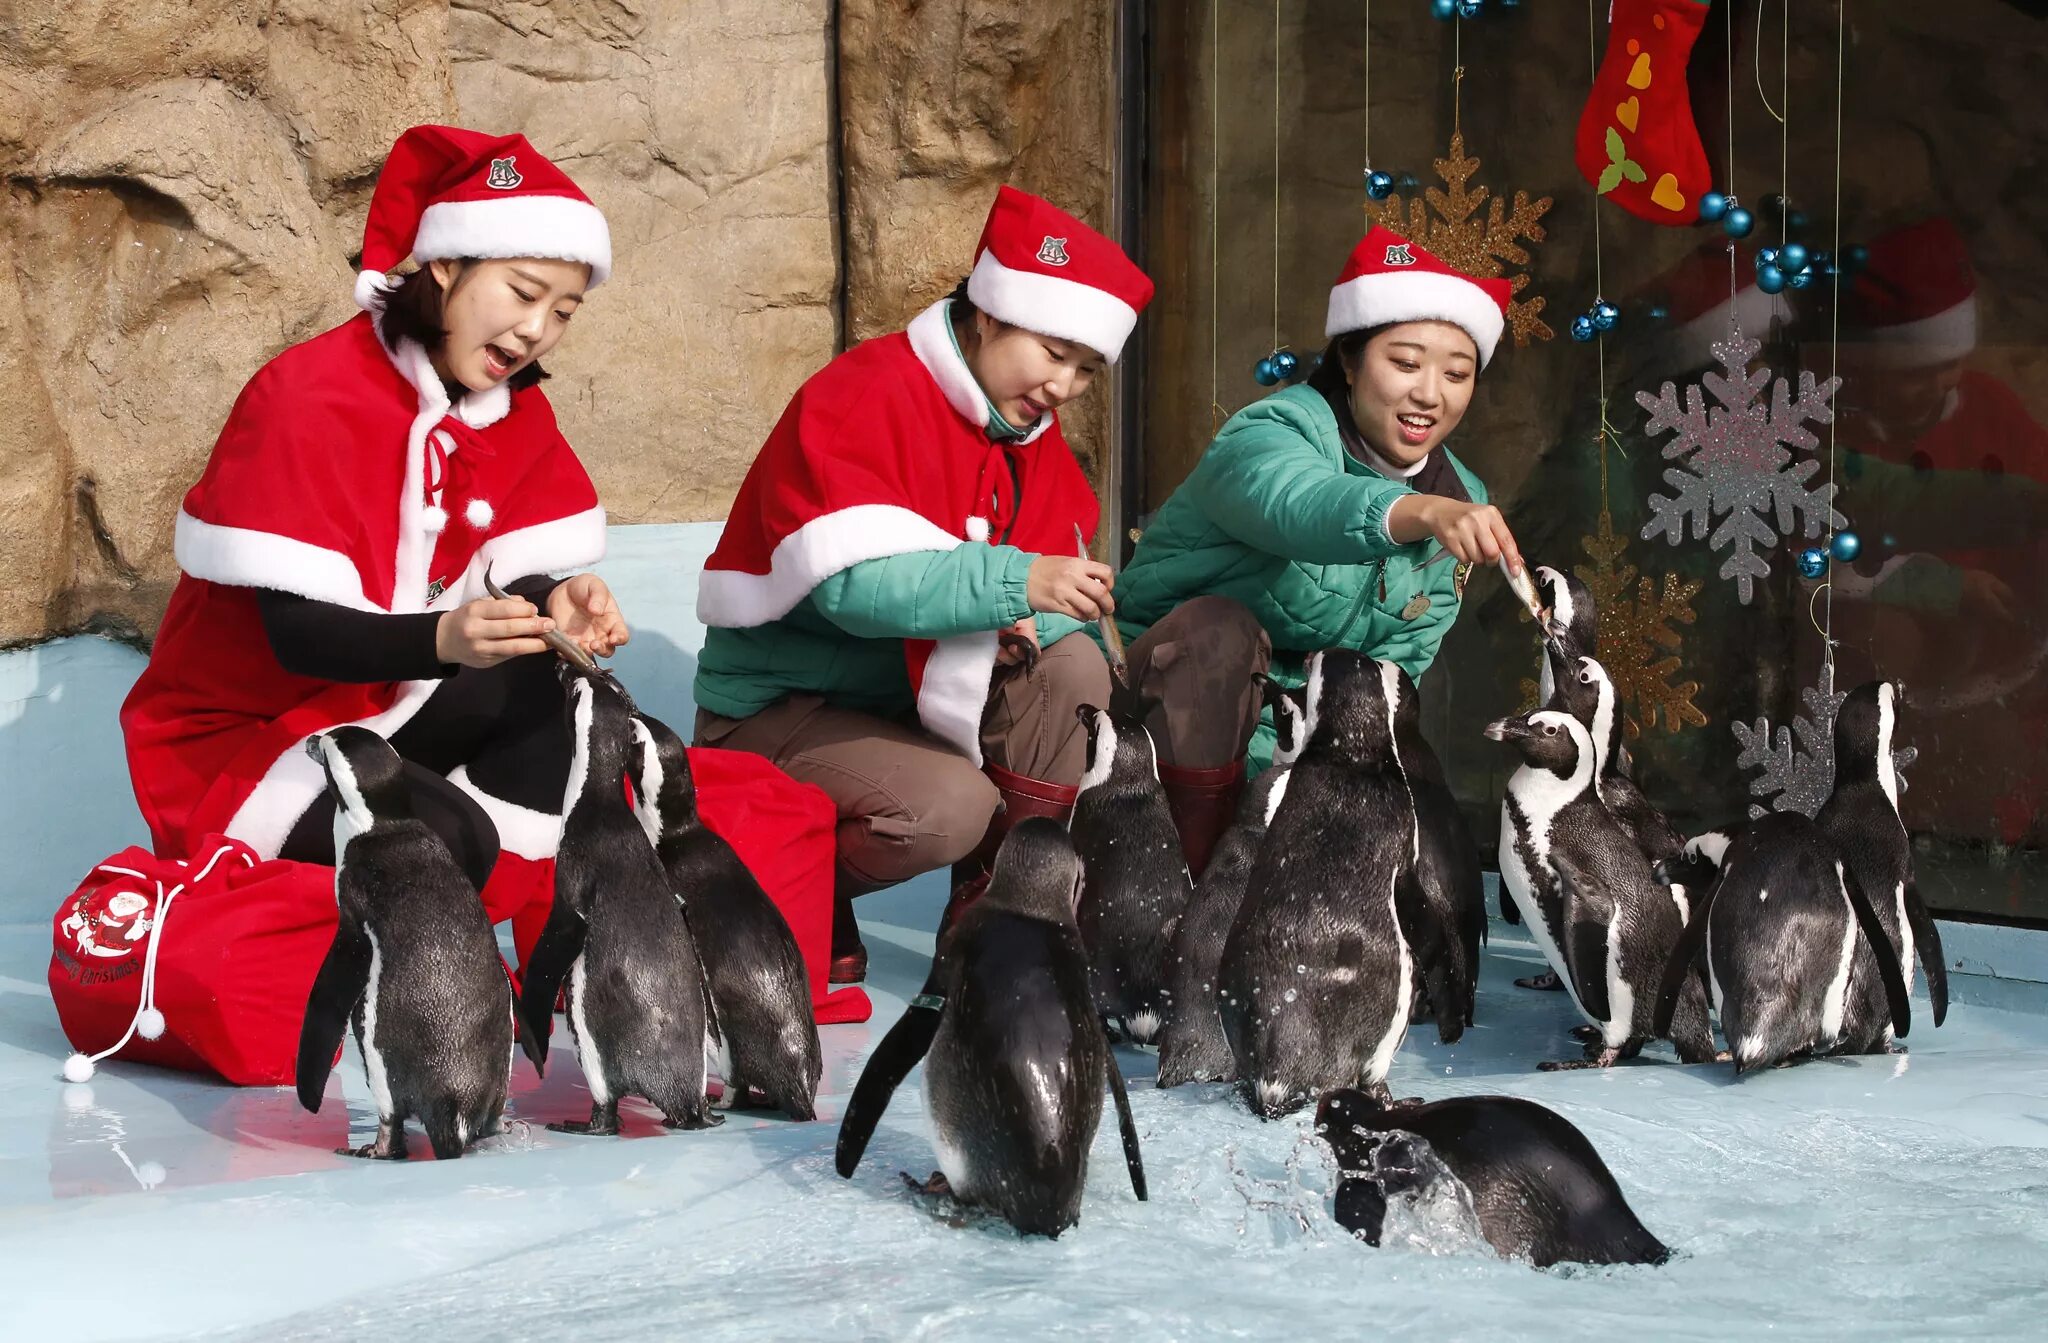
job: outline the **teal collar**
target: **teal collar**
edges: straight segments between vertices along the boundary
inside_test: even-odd
[[[1020,427],[1010,424],[983,390],[982,395],[986,416],[984,427],[985,434],[994,442],[1005,443],[1023,439],[1029,431],[1029,426]],[[951,304],[949,300],[946,317],[945,328],[954,353],[964,365],[966,361],[951,318]]]

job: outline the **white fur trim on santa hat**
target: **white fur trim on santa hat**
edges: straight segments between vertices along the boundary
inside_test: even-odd
[[[951,407],[972,425],[986,430],[990,414],[989,400],[962,357],[950,328],[950,299],[941,299],[912,320],[906,332],[914,353],[932,377]],[[1048,411],[1037,420],[1018,442],[1029,444],[1046,432],[1055,421],[1055,412]]]
[[[504,198],[438,202],[425,208],[411,254],[422,263],[433,259],[543,257],[584,263],[591,267],[590,288],[602,284],[612,271],[612,254],[608,228],[602,213],[591,203],[563,196],[511,195]]]
[[[465,504],[464,517],[468,525],[475,530],[488,530],[494,518],[494,508],[487,500],[480,498],[472,498]]]
[[[397,282],[384,273],[370,268],[359,273],[354,286],[353,295],[357,306],[364,311],[380,312],[385,305],[386,296],[397,287]]]
[[[925,729],[955,747],[977,767],[983,764],[979,728],[987,706],[998,646],[998,635],[990,630],[938,640],[924,667],[917,700],[919,719]]]
[[[784,538],[770,557],[770,573],[763,575],[728,569],[705,569],[698,583],[697,618],[709,627],[749,628],[782,618],[827,578],[866,560],[915,552],[952,550],[963,542],[914,511],[897,505],[858,505],[816,517]]]
[[[1113,294],[1080,282],[1004,266],[990,250],[982,251],[967,281],[968,298],[980,309],[996,319],[1036,333],[1088,345],[1112,365],[1137,322],[1137,311]]]
[[[203,522],[181,509],[174,527],[174,555],[181,571],[195,578],[232,586],[267,588],[364,611],[382,610],[365,595],[359,573],[346,555],[278,534]]]
[[[1474,341],[1482,369],[1490,360],[1506,324],[1500,306],[1481,287],[1461,277],[1433,272],[1403,271],[1365,274],[1333,287],[1328,303],[1325,337],[1331,340],[1344,333],[1400,322],[1435,320],[1449,322],[1463,329]]]
[[[1840,342],[1853,348],[1854,356],[1864,363],[1889,368],[1921,368],[1961,359],[1975,348],[1977,341],[1977,302],[1974,293],[1948,309],[1914,321],[1876,328],[1843,328]]]
[[[501,799],[485,791],[470,777],[467,765],[463,765],[447,776],[450,782],[473,799],[492,821],[502,849],[529,860],[537,861],[556,857],[562,833],[563,821],[561,816],[540,811]]]

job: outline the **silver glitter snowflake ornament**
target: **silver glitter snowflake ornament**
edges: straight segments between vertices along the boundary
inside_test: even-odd
[[[1640,533],[1645,540],[1663,535],[1675,546],[1684,537],[1689,520],[1694,538],[1729,552],[1719,576],[1736,580],[1740,602],[1750,603],[1756,579],[1769,575],[1769,563],[1755,548],[1776,549],[1782,536],[1820,537],[1824,526],[1845,527],[1848,521],[1832,507],[1835,484],[1806,487],[1822,463],[1796,455],[1820,444],[1805,423],[1830,424],[1837,377],[1818,385],[1812,372],[1801,372],[1795,401],[1788,380],[1772,378],[1769,370],[1747,371],[1761,344],[1733,329],[1711,348],[1723,371],[1704,373],[1700,384],[1687,386],[1682,401],[1676,383],[1667,382],[1656,397],[1640,391],[1636,399],[1650,414],[1645,433],[1675,435],[1661,448],[1664,458],[1680,464],[1664,472],[1675,496],[1652,495],[1648,501],[1651,517]],[[1759,396],[1769,385],[1768,401]]]
[[[1805,713],[1795,715],[1791,727],[1780,726],[1773,737],[1767,717],[1760,716],[1752,727],[1738,720],[1729,725],[1741,749],[1736,762],[1739,769],[1761,769],[1750,782],[1750,794],[1769,802],[1752,802],[1748,813],[1753,820],[1773,812],[1795,811],[1813,818],[1832,794],[1835,778],[1833,744],[1835,719],[1848,693],[1834,691],[1832,663],[1822,667],[1819,684],[1800,691]],[[1891,754],[1903,788],[1904,772],[1917,758],[1917,748],[1900,745]]]

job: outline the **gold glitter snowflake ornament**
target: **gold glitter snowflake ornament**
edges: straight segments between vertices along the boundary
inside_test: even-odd
[[[1532,201],[1526,191],[1515,191],[1512,210],[1485,186],[1467,187],[1481,165],[1477,157],[1466,157],[1462,132],[1454,131],[1446,157],[1434,161],[1435,171],[1447,188],[1426,187],[1421,196],[1405,201],[1398,193],[1380,201],[1369,201],[1363,206],[1371,221],[1404,235],[1459,271],[1476,278],[1509,277],[1513,294],[1521,295],[1531,279],[1525,269],[1532,259],[1521,241],[1542,242],[1546,236],[1541,221],[1554,202],[1549,196]],[[1533,339],[1551,340],[1555,334],[1540,317],[1546,301],[1538,297],[1511,299],[1506,319],[1519,348]]]
[[[1661,722],[1670,734],[1686,726],[1704,726],[1709,719],[1692,701],[1701,687],[1697,681],[1672,682],[1682,669],[1683,635],[1675,626],[1693,624],[1697,617],[1691,606],[1703,584],[1665,573],[1661,593],[1650,576],[1639,576],[1635,566],[1620,562],[1629,542],[1614,533],[1611,515],[1603,508],[1596,533],[1582,538],[1580,545],[1593,562],[1575,566],[1575,574],[1590,589],[1598,612],[1598,657],[1613,681],[1629,737]]]

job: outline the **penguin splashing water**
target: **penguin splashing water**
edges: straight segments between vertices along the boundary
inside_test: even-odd
[[[687,918],[649,838],[627,803],[624,785],[635,743],[633,703],[609,672],[586,672],[565,662],[557,669],[565,689],[572,743],[552,910],[524,968],[520,1007],[522,1038],[538,1070],[545,1065],[552,1012],[558,991],[567,983],[567,1018],[592,1101],[590,1120],[549,1125],[556,1131],[616,1135],[619,1098],[631,1093],[653,1102],[669,1128],[703,1128],[724,1122],[707,1103],[707,1057],[720,1047],[701,962]]]
[[[992,1208],[1022,1232],[1056,1237],[1077,1222],[1089,1151],[1098,1125],[1105,1082],[1115,1100],[1129,1175],[1138,1199],[1146,1199],[1143,1167],[1124,1084],[1094,1004],[1087,957],[1073,913],[1082,882],[1082,866],[1065,829],[1048,818],[1024,820],[1002,840],[988,890],[943,933],[925,989],[872,1053],[848,1104],[837,1143],[836,1170],[850,1179],[895,1089],[925,1055],[926,1107],[942,1171],[914,1189]]]
[[[400,757],[384,739],[364,727],[346,726],[309,738],[307,751],[322,767],[335,800],[337,932],[310,991],[297,1057],[296,1088],[302,1106],[317,1114],[343,1030],[353,1027],[378,1114],[377,1139],[350,1155],[404,1160],[406,1119],[420,1120],[438,1159],[458,1158],[469,1143],[498,1130],[508,1092],[513,1040],[513,997],[489,922],[474,886],[439,836],[414,815]]]

